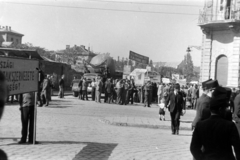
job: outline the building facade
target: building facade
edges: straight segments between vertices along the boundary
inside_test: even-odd
[[[22,38],[24,35],[15,31],[14,32],[10,26],[0,26],[0,45],[1,45],[7,42],[12,42],[10,43],[15,45],[19,44],[22,44]]]
[[[240,69],[240,6],[240,0],[205,0],[204,9],[200,12],[199,21],[199,25],[203,31],[202,42],[201,70],[200,71],[200,81],[202,82],[210,78],[218,80],[220,85],[225,86],[232,87],[236,87],[240,85],[239,73]]]

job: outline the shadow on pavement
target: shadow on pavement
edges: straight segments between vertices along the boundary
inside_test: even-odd
[[[60,144],[82,144],[87,145],[77,153],[73,159],[74,160],[85,160],[89,159],[104,160],[108,160],[111,155],[112,152],[118,144],[114,143],[101,143],[87,142],[69,141],[39,141],[39,144],[36,145],[43,145]],[[10,144],[6,144],[9,145],[20,145],[17,143],[12,143]],[[11,139],[10,137],[9,139]]]

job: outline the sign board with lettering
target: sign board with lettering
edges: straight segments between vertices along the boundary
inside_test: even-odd
[[[38,70],[35,69],[40,67],[39,66],[39,61],[35,60],[24,59],[8,57],[0,57],[0,69],[3,73],[5,76],[9,93],[9,95],[22,94],[20,93],[34,92],[38,91]]]
[[[131,51],[130,51],[129,55],[129,59],[133,60],[139,63],[148,64],[149,62],[149,57],[144,56]]]

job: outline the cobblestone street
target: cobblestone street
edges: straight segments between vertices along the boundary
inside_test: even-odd
[[[181,125],[183,129],[181,130],[179,135],[171,135],[169,114],[167,111],[166,122],[159,121],[158,116],[158,108],[155,104],[150,108],[145,108],[140,105],[129,105],[125,106],[110,104],[101,104],[90,101],[81,101],[68,95],[65,99],[59,99],[53,96],[53,101],[50,102],[50,106],[42,108],[38,106],[37,125],[37,140],[41,143],[37,145],[21,145],[17,144],[21,136],[21,125],[19,107],[17,104],[6,106],[4,115],[0,124],[0,138],[0,148],[4,150],[8,155],[9,160],[90,160],[155,160],[188,160],[192,159],[189,149],[190,142],[192,133],[190,129],[191,123],[189,123],[194,117],[195,112],[188,110],[186,114],[182,119]]]

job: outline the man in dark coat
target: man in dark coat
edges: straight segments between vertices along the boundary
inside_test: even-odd
[[[172,134],[179,134],[180,119],[180,115],[181,115],[183,109],[185,110],[184,102],[183,97],[180,91],[180,86],[179,84],[175,84],[174,89],[174,91],[169,94],[169,96],[167,100],[167,108],[169,109],[171,118],[171,122]]]
[[[112,86],[111,79],[108,79],[105,84],[105,95],[106,99],[105,103],[110,103],[112,99]]]
[[[81,78],[78,85],[79,89],[79,99],[82,99],[82,88],[83,78]]]
[[[145,84],[144,89],[144,95],[145,93],[144,101],[145,99],[144,103],[144,107],[148,106],[149,108],[151,103],[150,97],[151,99],[151,81],[149,81]]]
[[[223,118],[225,114],[226,110],[229,105],[229,98],[227,98],[227,90],[222,87],[217,87],[214,92],[215,96],[211,98],[210,105],[211,117],[203,121],[198,122],[195,129],[193,133],[192,139],[190,147],[190,150],[193,156],[197,160],[240,160],[240,138],[236,126],[232,121],[226,120]],[[233,153],[234,148],[235,157]]]
[[[88,87],[88,83],[86,79],[87,78],[84,78],[82,84],[82,100],[85,100],[85,96],[87,101],[88,99],[88,93],[87,89]]]
[[[212,81],[212,79],[209,79],[209,80],[202,82],[202,85],[203,93],[199,99],[197,100],[196,109],[196,114],[195,118],[192,123],[192,129],[194,129],[197,123],[198,122],[205,119],[205,117],[203,117],[203,111],[205,108],[209,108],[210,98],[208,95],[209,91],[210,90],[206,87],[206,83]]]
[[[236,123],[239,133],[240,136],[240,94],[239,94],[235,97],[234,102],[234,108],[233,119]]]
[[[58,94],[59,98],[64,98],[64,85],[65,87],[64,82],[64,76],[63,74],[59,82],[59,96]]]

